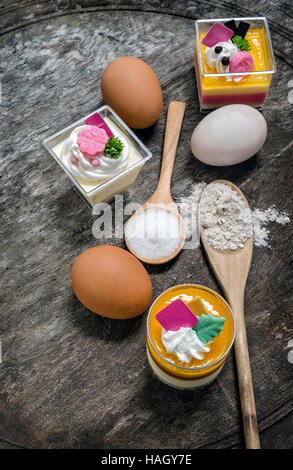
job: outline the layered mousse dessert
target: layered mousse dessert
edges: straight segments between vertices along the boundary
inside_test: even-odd
[[[220,295],[208,288],[192,284],[186,284],[170,288],[158,297],[150,308],[147,321],[147,354],[150,365],[156,376],[163,382],[176,388],[191,389],[208,384],[217,377],[223,366],[234,341],[235,331],[233,314],[228,304]]]
[[[215,109],[223,105],[236,104],[246,104],[261,109],[265,101],[275,68],[275,64],[267,22],[265,18],[238,18],[234,19],[212,20],[196,20],[196,42],[195,65],[198,91],[201,110]]]
[[[133,183],[145,162],[151,155],[141,142],[108,106],[104,106],[100,111],[93,114],[46,140],[44,144],[69,176],[81,194],[92,207],[97,203],[107,201],[117,194],[121,193]]]

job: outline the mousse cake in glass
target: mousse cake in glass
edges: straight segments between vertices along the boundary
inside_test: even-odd
[[[276,70],[274,57],[267,20],[263,17],[246,18],[206,19],[195,21],[196,31],[195,66],[198,93],[201,111],[215,109],[221,106],[233,104],[244,104],[261,109],[264,105],[273,75]]]
[[[173,387],[183,389],[193,389],[210,383],[216,378],[222,369],[234,341],[235,333],[235,324],[233,314],[228,304],[219,294],[208,288],[193,284],[183,284],[171,288],[162,293],[154,302],[149,310],[147,321],[147,355],[149,363],[155,375],[163,382]]]
[[[43,144],[67,174],[79,193],[92,208],[98,203],[108,201],[113,197],[127,189],[133,183],[146,162],[152,155],[140,140],[124,122],[109,106],[105,105],[97,110],[43,141]]]

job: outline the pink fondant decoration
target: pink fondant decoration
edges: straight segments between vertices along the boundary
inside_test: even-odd
[[[94,157],[103,154],[106,145],[108,140],[108,136],[105,130],[96,126],[92,126],[83,129],[78,133],[77,144],[81,152],[85,155],[90,157]]]
[[[214,24],[210,29],[203,39],[202,42],[205,46],[212,47],[219,42],[223,42],[227,41],[233,37],[234,33],[230,28],[228,28],[220,23],[214,23]]]
[[[105,130],[109,138],[113,137],[113,134],[111,130],[107,124],[99,113],[95,113],[89,117],[85,120],[85,124],[90,125],[96,126]]]
[[[245,51],[240,51],[235,54],[230,58],[229,67],[229,72],[236,73],[245,72],[249,72],[253,70],[254,62],[252,55],[249,52]]]
[[[198,322],[197,318],[181,299],[177,299],[166,307],[156,314],[156,318],[163,328],[170,331],[176,331],[182,327],[188,327],[192,328]]]

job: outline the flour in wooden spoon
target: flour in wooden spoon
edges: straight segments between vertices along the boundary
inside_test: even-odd
[[[192,238],[193,242],[191,247],[195,248],[199,246],[199,239],[197,219],[198,217],[198,205],[203,191],[207,185],[204,181],[192,186],[190,194],[177,200],[180,212],[184,219],[187,230],[187,238]],[[264,210],[256,208],[252,211],[253,235],[255,245],[262,247],[269,246],[269,231],[267,227],[269,223],[277,223],[283,225],[288,224],[290,220],[286,212],[280,212],[274,206]],[[230,243],[230,250],[233,243],[243,243],[243,239],[239,238],[239,232],[236,237],[233,229],[231,234],[226,232],[226,238],[220,242],[219,238],[215,243],[222,250],[228,249],[227,247]],[[220,223],[223,215],[219,214],[213,220],[216,229],[220,230],[222,226],[223,234],[228,225]],[[228,217],[231,212],[236,210],[237,203],[233,210],[230,206],[228,212]],[[250,233],[248,226],[244,231],[245,236]],[[235,202],[226,200],[225,204],[235,204]],[[206,220],[207,224],[211,224],[211,214],[209,220]],[[238,233],[240,220],[238,220],[238,227],[236,230]],[[210,241],[215,236],[210,234]],[[231,189],[237,196],[237,193]],[[209,216],[207,212],[206,218]],[[227,185],[224,185],[226,190]],[[241,208],[238,208],[241,212]]]
[[[228,185],[221,183],[215,183],[207,186],[204,191],[200,201],[200,223],[204,230],[203,235],[208,244],[219,250],[235,250],[239,248],[243,248],[246,241],[253,236],[252,216],[250,208],[247,207],[241,196]]]

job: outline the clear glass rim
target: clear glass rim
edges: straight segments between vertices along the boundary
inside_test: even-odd
[[[157,297],[152,304],[149,309],[147,319],[147,335],[150,342],[153,348],[160,357],[174,367],[179,369],[191,371],[204,370],[214,366],[220,362],[228,354],[232,347],[235,339],[236,327],[234,315],[231,308],[225,299],[219,294],[212,289],[198,284],[193,284],[190,283],[186,284],[181,284],[168,288]],[[149,325],[149,320],[152,309],[154,305],[160,297],[169,291],[177,287],[185,287],[188,286],[195,287],[207,291],[212,294],[219,299],[225,304],[229,311],[231,315],[234,329],[232,338],[231,342],[228,347],[225,351],[218,359],[211,363],[203,366],[193,367],[188,367],[182,366],[175,364],[171,361],[165,357],[158,351],[153,342],[150,334]]]
[[[43,146],[48,150],[65,172],[70,178],[73,183],[83,195],[87,198],[93,195],[106,185],[108,185],[117,179],[119,179],[122,175],[126,174],[135,168],[140,166],[153,157],[150,151],[126,124],[117,114],[111,107],[107,105],[103,105],[103,106],[95,110],[78,120],[74,122],[70,125],[64,128],[60,131],[46,138],[42,142]],[[75,127],[82,123],[91,116],[96,113],[100,113],[105,110],[108,110],[115,118],[126,131],[130,134],[133,139],[145,152],[147,156],[142,156],[142,160],[134,163],[129,167],[109,178],[105,181],[89,191],[87,191],[83,188],[78,180],[73,176],[69,170],[60,159],[56,154],[53,149],[47,142],[57,137],[69,130],[73,127]]]
[[[199,55],[201,68],[201,72],[204,77],[228,77],[230,78],[240,76],[244,76],[266,74],[272,74],[276,72],[276,65],[274,55],[268,23],[266,17],[237,17],[233,18],[208,18],[199,20],[195,20],[196,37],[199,44],[200,44],[200,40],[199,29],[198,25],[201,23],[212,22],[212,23],[219,22],[225,22],[233,19],[237,21],[252,21],[261,20],[264,24],[268,42],[272,64],[272,69],[261,71],[244,72],[226,73],[209,73],[204,71],[204,67],[202,53],[202,49],[203,48],[199,47]]]

